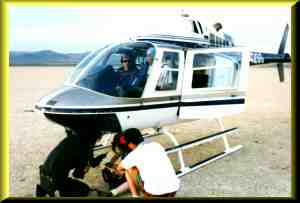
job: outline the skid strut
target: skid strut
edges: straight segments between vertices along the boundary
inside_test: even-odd
[[[176,172],[177,176],[181,177],[187,174],[212,162],[220,159],[228,155],[241,149],[243,145],[239,145],[232,147],[230,147],[227,138],[228,135],[232,135],[235,132],[237,132],[238,128],[233,128],[225,130],[222,122],[221,119],[217,119],[218,123],[220,126],[222,131],[210,135],[203,138],[201,138],[182,144],[178,144],[178,143],[175,137],[169,132],[165,129],[159,129],[159,133],[160,132],[168,136],[174,144],[176,146],[166,149],[167,154],[171,154],[172,153],[177,152],[178,154],[180,165],[180,170]],[[214,155],[204,160],[202,160],[192,165],[188,166],[186,166],[184,161],[183,154],[183,150],[186,149],[213,141],[222,138],[224,142],[225,150],[222,152]]]

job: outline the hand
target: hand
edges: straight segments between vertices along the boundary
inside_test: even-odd
[[[123,167],[122,162],[120,162],[117,167],[116,170],[117,168],[118,173],[123,174],[125,173],[125,168]]]

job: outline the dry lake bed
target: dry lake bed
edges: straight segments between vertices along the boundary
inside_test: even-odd
[[[224,128],[239,127],[239,133],[228,138],[231,145],[242,144],[243,148],[239,151],[231,155],[197,170],[181,178],[181,187],[175,197],[292,197],[292,131],[291,122],[292,118],[291,75],[291,64],[286,64],[285,73],[286,81],[280,84],[275,66],[271,64],[266,66],[261,65],[250,68],[245,112],[234,116],[224,118]],[[35,192],[35,184],[39,182],[38,166],[44,161],[48,154],[65,136],[63,128],[46,120],[43,116],[34,111],[34,104],[43,96],[62,85],[67,76],[71,72],[71,67],[10,67],[9,76],[10,81],[9,112],[8,116],[9,122],[9,135],[10,139],[9,152],[10,197],[33,197]],[[200,120],[167,126],[180,142],[183,143],[219,130],[216,120]],[[184,153],[185,160],[191,164],[200,159],[204,159],[223,149],[222,140],[190,149]],[[92,185],[99,185],[103,190],[108,187],[102,182],[100,173],[96,169],[90,171],[84,180]],[[162,136],[153,138],[167,147],[172,145],[167,138]],[[178,167],[177,159],[171,156],[174,166]]]

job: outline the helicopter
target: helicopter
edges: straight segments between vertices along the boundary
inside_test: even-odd
[[[176,173],[180,177],[205,165],[228,155],[241,149],[243,145],[230,146],[227,137],[237,132],[238,128],[225,129],[222,121],[222,117],[238,114],[245,110],[247,87],[248,69],[250,65],[273,62],[278,62],[279,81],[284,82],[283,62],[290,62],[290,56],[284,53],[288,30],[288,24],[285,28],[282,40],[277,54],[251,52],[245,47],[235,46],[233,39],[230,35],[222,32],[222,23],[216,23],[211,27],[187,15],[182,15],[177,29],[185,32],[172,33],[157,33],[133,37],[127,41],[110,44],[87,55],[75,68],[62,87],[42,98],[35,104],[35,108],[39,111],[48,119],[64,127],[67,135],[75,132],[81,134],[98,134],[102,137],[101,144],[96,146],[94,150],[101,150],[110,146],[113,134],[131,128],[141,129],[152,128],[158,132],[154,135],[144,135],[148,137],[164,134],[170,138],[175,146],[165,150],[168,154],[177,152],[180,163],[180,170]],[[216,119],[220,127],[220,132],[179,145],[176,137],[162,126],[170,124],[195,120],[199,119]],[[122,94],[118,90],[116,75],[120,70],[123,55],[129,56],[137,70],[144,74],[144,79],[137,88],[133,88]],[[225,151],[189,166],[185,165],[182,150],[213,141],[217,139],[223,139]],[[153,63],[147,67],[147,50],[154,50]]]

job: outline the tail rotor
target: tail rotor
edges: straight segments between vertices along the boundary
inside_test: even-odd
[[[280,82],[284,82],[284,68],[283,63],[285,58],[284,50],[285,48],[288,34],[289,28],[288,23],[285,27],[282,39],[279,47],[278,54],[278,55],[282,56],[282,60],[283,62],[281,62],[277,63],[277,68]]]

